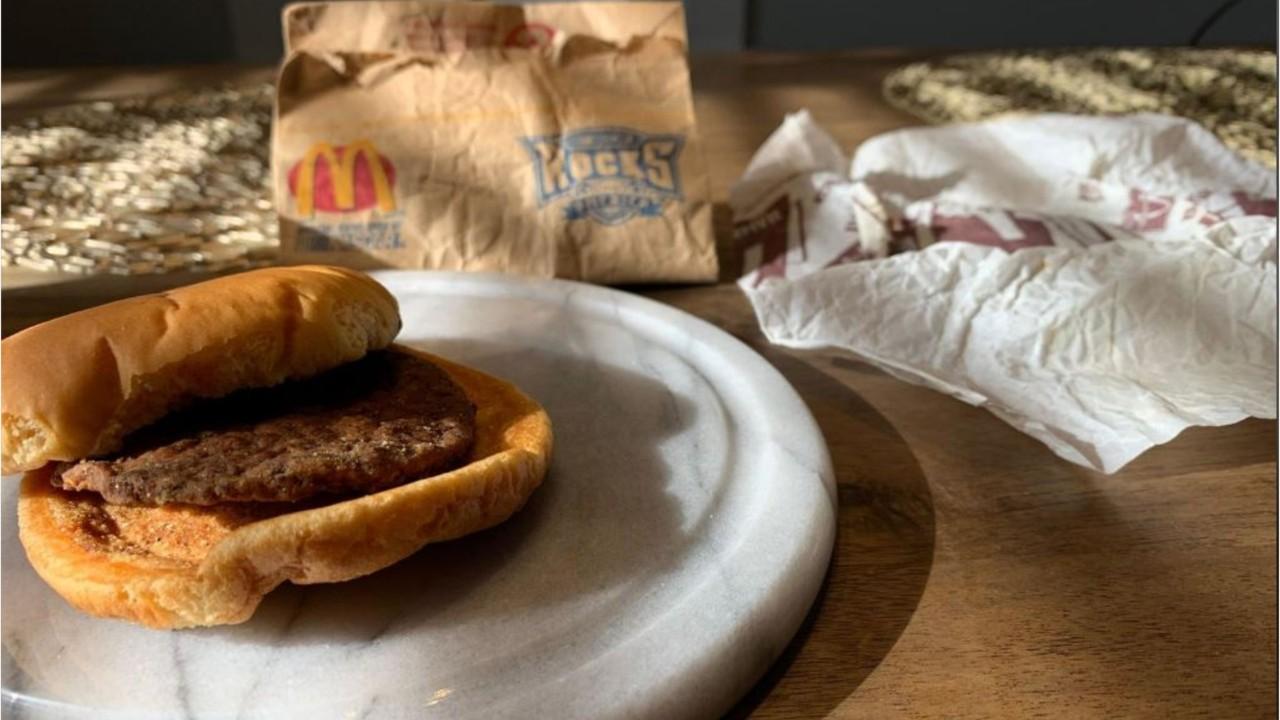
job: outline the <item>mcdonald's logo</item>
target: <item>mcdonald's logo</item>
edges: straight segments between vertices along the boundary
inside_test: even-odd
[[[291,167],[288,177],[289,191],[296,201],[297,213],[309,217],[316,211],[335,213],[356,212],[374,207],[383,212],[395,211],[394,185],[395,169],[391,162],[381,155],[370,141],[360,140],[344,146],[333,146],[324,142],[314,143],[302,159]]]

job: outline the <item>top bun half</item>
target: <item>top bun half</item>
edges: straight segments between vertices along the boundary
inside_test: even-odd
[[[387,290],[367,276],[345,269],[322,266],[301,266],[250,271],[166,292],[123,300],[58,318],[17,333],[0,344],[0,421],[3,431],[3,473],[33,470],[51,461],[70,461],[118,450],[124,437],[194,399],[219,397],[244,388],[263,387],[315,375],[388,346],[401,328],[397,303]]]

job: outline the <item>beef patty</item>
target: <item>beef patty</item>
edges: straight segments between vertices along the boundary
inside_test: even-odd
[[[207,505],[225,502],[296,501],[315,496],[374,492],[453,468],[468,459],[474,437],[475,409],[463,392],[442,369],[424,359],[398,350],[371,353],[365,358],[307,380],[290,382],[271,388],[240,391],[218,400],[202,401],[129,436],[121,452],[108,457],[57,465],[52,483],[65,489],[95,491],[112,503],[150,505],[172,503]]]

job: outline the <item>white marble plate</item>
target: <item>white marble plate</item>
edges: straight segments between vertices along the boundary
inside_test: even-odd
[[[36,578],[16,538],[13,477],[4,479],[3,622],[5,716],[123,718],[652,718],[715,717],[747,690],[790,640],[815,596],[829,559],[834,533],[834,487],[828,451],[812,417],[790,386],[764,360],[726,333],[677,310],[622,292],[574,283],[441,273],[385,273],[379,277],[399,297],[405,324],[399,339],[510,379],[547,406],[556,430],[556,450],[549,478],[523,511],[502,527],[433,547],[373,576],[337,585],[278,588],[244,625],[179,632],[154,631],[76,613]]]

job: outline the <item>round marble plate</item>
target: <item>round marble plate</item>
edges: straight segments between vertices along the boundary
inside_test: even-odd
[[[834,486],[829,456],[816,424],[798,396],[769,364],[729,335],[680,311],[622,292],[575,283],[445,273],[389,272],[378,276],[400,299],[404,325],[399,341],[465,362],[514,382],[545,405],[555,425],[556,447],[550,475],[522,512],[496,529],[426,549],[391,568],[345,584],[280,587],[243,625],[173,632],[154,631],[74,612],[34,575],[15,536],[15,477],[3,482],[3,685],[5,717],[194,718],[714,718],[746,691],[790,640],[815,596],[827,565],[834,537]]]

